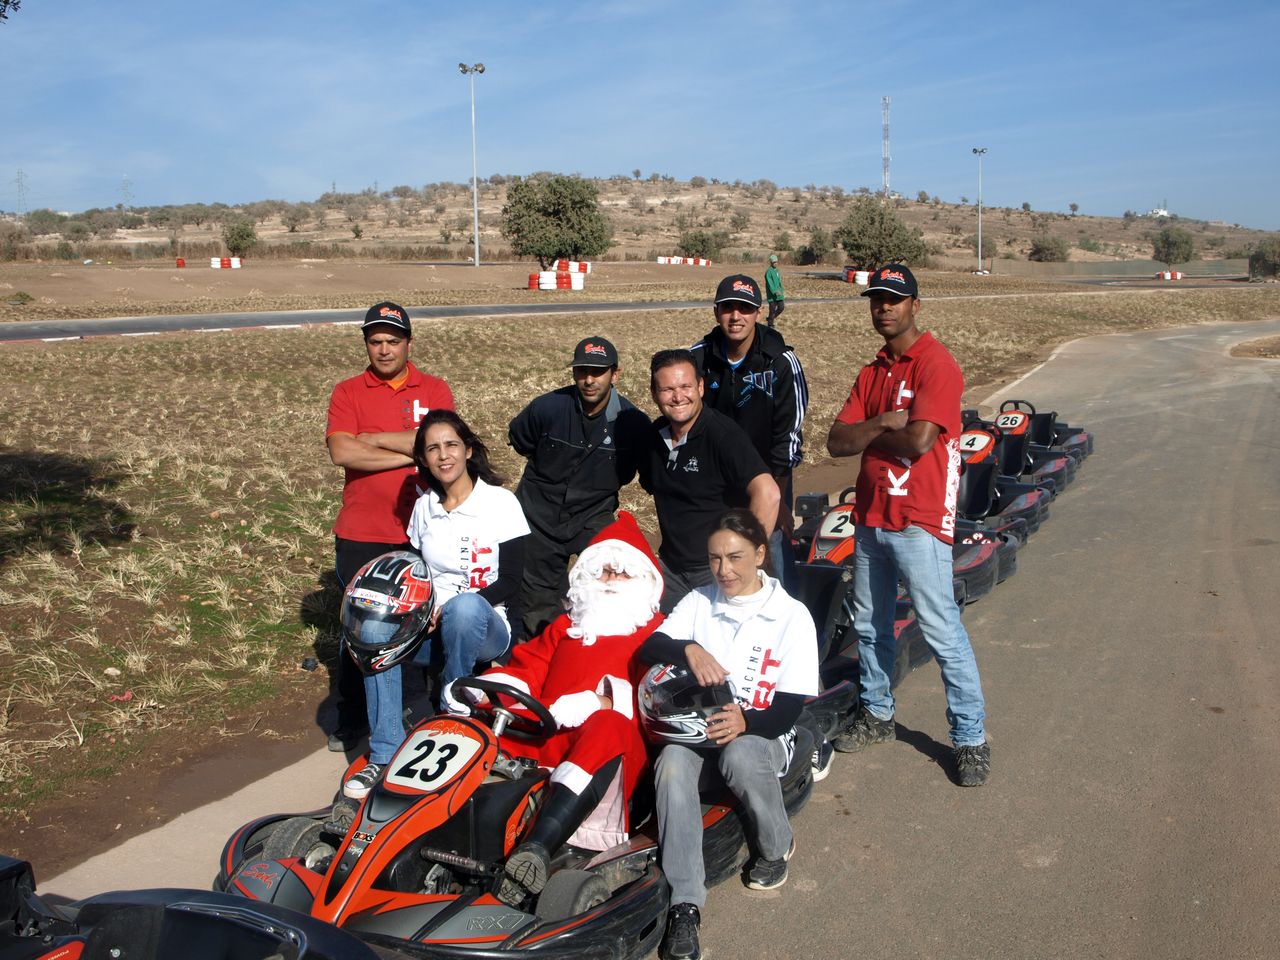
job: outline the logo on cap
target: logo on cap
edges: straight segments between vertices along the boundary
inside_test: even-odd
[[[741,280],[735,280],[731,289],[735,292],[745,292],[754,294],[755,290],[754,285],[748,282]]]
[[[584,353],[598,355],[602,357],[607,357],[607,351],[603,346],[588,342],[583,345],[583,349]]]
[[[905,283],[907,279],[899,272],[885,269],[880,272],[879,277],[881,279],[893,279]]]
[[[403,321],[403,317],[399,310],[384,305],[379,311],[379,315],[385,317],[391,317],[399,321]]]

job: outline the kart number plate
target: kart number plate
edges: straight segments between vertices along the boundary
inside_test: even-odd
[[[1016,435],[1022,433],[1025,429],[1029,419],[1028,414],[1021,412],[1012,411],[999,414],[995,420],[995,424],[1003,431]]]
[[[994,441],[990,434],[980,431],[970,431],[962,434],[960,441],[960,449],[964,455],[976,455],[993,445]]]
[[[447,784],[465,769],[482,745],[474,739],[456,734],[423,729],[413,732],[392,759],[385,777],[386,783],[411,790],[434,791]]]
[[[839,540],[854,535],[854,523],[851,509],[836,508],[827,513],[822,520],[818,533],[818,538]]]

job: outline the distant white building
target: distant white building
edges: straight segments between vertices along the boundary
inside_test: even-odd
[[[1160,208],[1155,208],[1149,211],[1145,216],[1153,218],[1166,218],[1170,217],[1170,212],[1162,207]]]

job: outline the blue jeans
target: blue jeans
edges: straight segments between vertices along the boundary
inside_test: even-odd
[[[701,908],[706,898],[702,811],[699,791],[714,785],[716,770],[747,812],[754,833],[748,836],[757,854],[766,859],[780,859],[787,854],[793,835],[784,804],[779,778],[786,762],[786,749],[779,739],[742,734],[720,749],[694,750],[678,744],[667,744],[657,759],[655,778],[656,805],[659,829],[661,866],[671,888],[671,904],[690,903]]]
[[[478,662],[486,662],[503,655],[510,642],[509,628],[486,600],[475,593],[462,593],[451,598],[442,605],[438,631],[426,638],[413,663],[441,665],[441,681],[446,684],[459,677],[470,675]],[[388,763],[404,738],[401,664],[384,671],[364,677],[370,732],[370,763]]]
[[[868,712],[882,721],[893,718],[895,705],[890,687],[897,654],[894,632],[897,585],[900,578],[909,593],[925,640],[938,660],[948,703],[947,717],[954,746],[976,745],[985,742],[985,707],[977,664],[953,594],[952,548],[922,528],[909,526],[900,532],[858,525],[854,561],[854,627],[859,643],[861,702]]]

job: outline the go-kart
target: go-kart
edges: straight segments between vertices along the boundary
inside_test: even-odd
[[[199,890],[163,889],[107,893],[69,904],[54,904],[36,895],[34,875],[29,863],[0,855],[0,960],[271,960],[378,960],[394,954],[380,953],[353,936],[323,922],[268,903],[254,903],[226,894]]]
[[[429,958],[519,957],[644,957],[661,939],[670,892],[657,864],[657,823],[642,810],[644,798],[633,801],[631,837],[600,854],[568,846],[553,854],[552,871],[537,901],[517,909],[494,896],[505,860],[533,823],[549,774],[521,754],[521,738],[551,735],[557,726],[544,705],[517,688],[482,678],[462,678],[453,689],[484,692],[489,703],[474,707],[473,717],[436,716],[414,727],[366,798],[358,803],[341,797],[329,808],[299,815],[279,814],[258,818],[239,829],[224,846],[216,888],[255,901],[268,901],[331,923],[377,947]],[[797,727],[796,761],[783,779],[784,800],[792,813],[806,801],[812,786],[811,758],[817,737],[830,737],[853,702],[854,690],[840,683],[810,704]],[[747,858],[743,815],[729,799],[704,804],[704,854],[709,884],[730,876]]]

